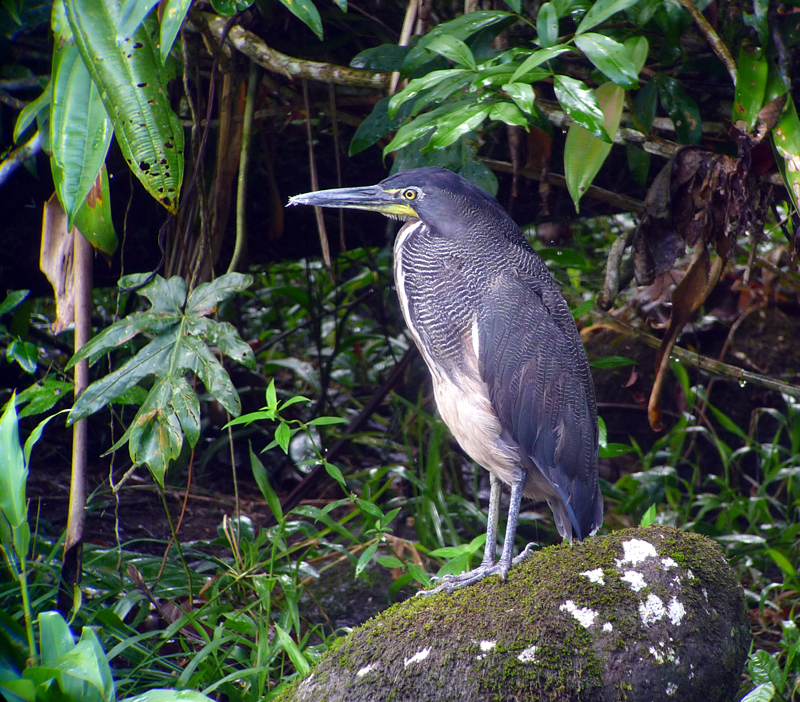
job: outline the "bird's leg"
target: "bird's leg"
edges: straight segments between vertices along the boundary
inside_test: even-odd
[[[496,552],[496,537],[498,520],[500,493],[500,481],[492,476],[487,531],[487,539],[482,564],[471,571],[457,575],[447,575],[442,578],[442,582],[433,589],[417,592],[418,595],[427,596],[443,592],[451,593],[455,590],[471,585],[493,575],[499,575],[505,579],[512,564],[518,561],[512,557],[520,507],[526,475],[522,470],[520,475],[512,484],[508,523],[504,539],[503,551],[499,563],[494,563]],[[521,556],[527,555],[527,548]]]
[[[507,524],[504,539],[503,550],[498,564],[502,578],[505,579],[512,564],[513,553],[516,533],[521,502],[526,479],[526,475],[522,470],[519,475],[511,485],[511,492]]]
[[[490,473],[490,497],[487,518],[487,525],[486,540],[484,548],[484,555],[481,564],[482,567],[490,566],[494,565],[496,556],[497,526],[498,528],[501,489],[501,480],[492,473]]]

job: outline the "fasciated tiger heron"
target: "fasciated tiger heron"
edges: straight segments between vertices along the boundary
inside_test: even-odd
[[[482,563],[469,573],[446,577],[431,593],[470,585],[492,574],[505,575],[525,554],[513,558],[515,536],[522,496],[549,503],[559,533],[567,540],[582,539],[596,531],[603,522],[603,504],[598,483],[598,423],[593,385],[585,352],[569,308],[543,260],[533,250],[516,224],[491,196],[461,176],[441,168],[421,168],[396,174],[374,186],[326,190],[295,196],[288,204],[369,210],[406,221],[396,238],[394,272],[400,305],[408,328],[430,371],[439,413],[465,452],[490,473],[490,494],[486,543]],[[496,548],[501,482],[510,485],[511,496],[502,553],[496,561]]]

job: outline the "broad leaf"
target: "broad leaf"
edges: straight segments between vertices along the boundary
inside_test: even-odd
[[[733,123],[741,132],[750,132],[755,125],[758,115],[764,103],[768,74],[768,63],[760,49],[749,51],[744,46],[740,50],[737,66],[737,79],[732,118]]]
[[[516,104],[504,102],[493,105],[488,115],[489,119],[503,122],[512,126],[519,126],[527,128],[529,121]]]
[[[52,153],[51,163],[59,199],[68,217],[68,227],[73,227],[76,214],[96,180],[100,169],[104,162],[113,132],[113,128],[97,88],[81,57],[79,48],[67,41],[55,50],[53,61],[52,101],[50,107],[50,142]]]
[[[106,110],[114,125],[116,136],[128,164],[147,190],[172,213],[177,211],[183,172],[183,128],[169,104],[166,73],[162,65],[154,38],[156,30],[155,18],[150,14],[133,34],[118,44],[116,37],[121,15],[120,0],[65,0],[69,22],[84,61],[100,91]]]
[[[588,33],[576,36],[575,43],[584,53],[591,62],[612,81],[623,88],[638,88],[638,72],[632,61],[626,48],[621,44],[606,36],[595,33]]]
[[[594,179],[611,150],[611,144],[598,138],[575,123],[570,126],[565,143],[564,156],[565,175],[569,191],[578,212],[579,210],[579,200]],[[598,103],[605,116],[604,126],[607,133],[613,135],[617,133],[625,99],[625,91],[620,87],[611,83],[605,83],[595,90]]]
[[[555,75],[554,80],[554,89],[559,103],[571,119],[588,131],[606,142],[611,143],[611,140],[604,127],[604,115],[597,102],[596,95],[582,81],[561,75]]]
[[[511,83],[502,86],[503,89],[520,109],[527,114],[533,114],[534,109],[535,93],[531,85],[524,83]]]
[[[441,82],[451,78],[460,78],[469,75],[470,72],[463,69],[444,69],[446,70],[434,71],[420,78],[411,80],[405,88],[390,98],[388,105],[388,114],[390,118],[394,118],[402,105],[407,101],[413,99],[426,90],[434,87]]]
[[[575,51],[571,47],[561,46],[541,49],[534,52],[524,61],[511,77],[509,82],[515,82],[540,65],[568,51]]]
[[[449,113],[467,108],[474,105],[473,100],[463,100],[445,104],[434,110],[418,117],[408,124],[403,126],[396,134],[392,141],[385,147],[383,152],[384,156],[407,145],[413,141],[428,134],[431,130],[436,128],[439,121],[445,118]]]
[[[250,276],[232,272],[196,289],[187,299],[185,281],[176,277],[166,280],[158,276],[136,292],[151,301],[152,309],[132,314],[109,327],[87,343],[70,361],[70,367],[83,358],[94,359],[127,343],[139,333],[156,334],[155,338],[113,372],[91,384],[81,396],[70,413],[68,422],[74,422],[117,400],[150,376],[156,379],[127,431],[111,450],[116,450],[130,440],[130,455],[135,464],[147,463],[156,480],[161,484],[170,462],[180,454],[185,434],[190,447],[195,447],[200,435],[200,408],[197,396],[185,376],[188,371],[195,372],[210,395],[232,414],[238,414],[241,409],[239,397],[225,369],[206,344],[213,344],[232,359],[253,368],[255,361],[251,347],[240,339],[232,325],[205,318],[219,302],[244,289],[252,280]],[[141,279],[139,274],[121,279],[120,286],[134,284]]]
[[[477,104],[462,111],[452,112],[445,117],[437,121],[437,130],[424,150],[439,149],[448,146],[456,141],[463,135],[475,129],[481,125],[492,109],[492,106]]]
[[[465,42],[476,33],[493,26],[499,30],[502,23],[515,19],[515,15],[509,12],[497,11],[477,11],[466,14],[437,26],[427,34],[410,50],[403,63],[402,72],[406,76],[412,73],[433,58],[435,54],[428,50],[428,45],[439,36],[448,35]]]
[[[119,42],[123,41],[134,34],[151,10],[158,4],[160,0],[124,0],[120,13],[118,22],[116,35]]]
[[[26,105],[19,114],[14,128],[13,139],[16,144],[20,142],[26,131],[37,119],[39,113],[49,109],[52,97],[52,80],[40,96]]]
[[[399,46],[395,44],[382,44],[382,45],[364,50],[357,54],[350,62],[350,67],[381,72],[389,72],[400,71],[404,60],[410,50],[410,46]]]
[[[469,47],[461,40],[453,36],[444,34],[436,37],[428,44],[428,50],[439,54],[459,65],[464,66],[472,70],[477,70],[475,59]]]
[[[108,173],[105,164],[103,164],[97,177],[75,217],[75,225],[84,237],[88,239],[94,248],[110,256],[115,252],[118,244],[118,239],[113,226],[110,203],[110,194]]]
[[[539,44],[543,48],[548,48],[554,46],[558,40],[559,30],[559,18],[555,5],[551,2],[545,2],[539,9],[537,17],[537,32]]]

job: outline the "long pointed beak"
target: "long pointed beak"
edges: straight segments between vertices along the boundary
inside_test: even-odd
[[[396,192],[387,191],[377,185],[364,187],[333,189],[297,195],[290,198],[288,205],[307,205],[323,207],[359,209],[379,212],[386,215],[406,217],[418,217],[412,206],[396,199]]]

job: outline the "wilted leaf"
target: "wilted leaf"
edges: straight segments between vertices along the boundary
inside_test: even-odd
[[[74,300],[72,266],[72,258],[74,239],[74,234],[67,226],[67,216],[56,195],[54,194],[45,204],[43,214],[42,237],[40,252],[40,268],[53,286],[56,303],[56,320],[51,326],[52,334],[57,335],[72,324],[74,320]]]

